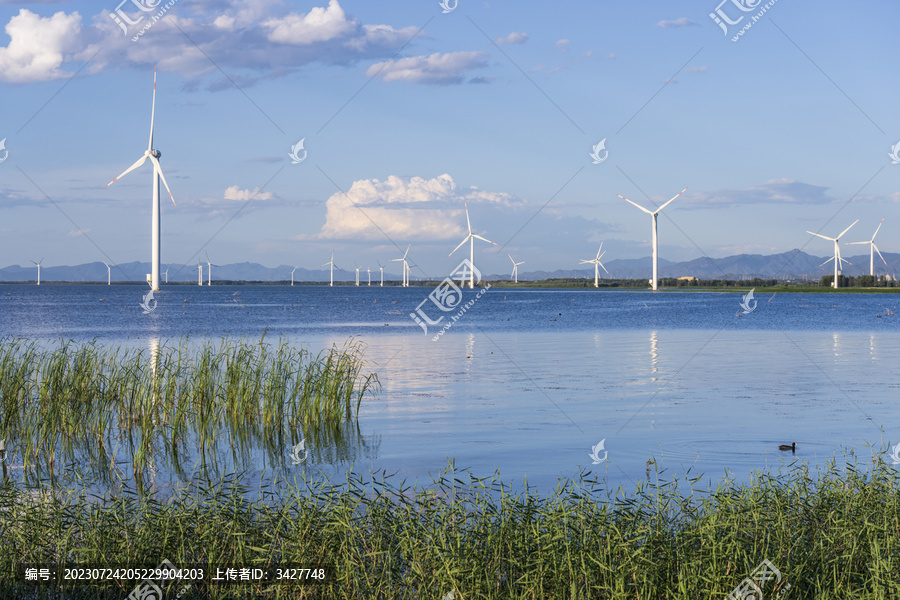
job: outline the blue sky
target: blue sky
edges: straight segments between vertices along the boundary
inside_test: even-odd
[[[510,252],[523,270],[574,268],[603,242],[607,259],[649,256],[650,218],[615,196],[619,193],[649,208],[690,187],[660,215],[660,256],[671,261],[744,252],[767,254],[798,248],[826,257],[830,244],[804,233],[807,229],[833,236],[858,219],[845,241],[868,240],[881,218],[887,217],[877,239],[882,252],[900,252],[900,168],[888,155],[900,138],[900,93],[892,31],[900,6],[883,0],[856,11],[847,3],[777,1],[735,42],[731,37],[767,4],[753,0],[717,2],[490,2],[462,0],[447,14],[436,0],[412,2],[178,0],[137,39],[132,39],[168,1],[18,3],[0,0],[0,136],[8,153],[0,166],[0,267],[45,258],[45,265],[149,260],[151,171],[148,163],[105,190],[103,186],[139,158],[147,143],[154,64],[158,69],[155,147],[178,206],[163,202],[162,262],[193,265],[207,252],[215,264],[247,261],[317,268],[335,251],[339,266],[387,264],[410,245],[416,275],[443,276],[459,262],[448,254],[465,235],[464,202],[468,202],[474,230],[504,248],[477,247],[479,268],[489,273],[508,272]],[[738,23],[726,35],[708,15],[717,9]],[[109,15],[117,9],[135,22],[125,33]],[[287,155],[302,137],[307,156],[297,165]],[[594,165],[589,153],[604,138],[607,160]]]

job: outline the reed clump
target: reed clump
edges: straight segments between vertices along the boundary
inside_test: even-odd
[[[58,496],[40,503],[30,501],[14,483],[0,489],[0,577],[11,590],[31,589],[11,582],[15,564],[56,560],[69,564],[158,563],[165,558],[177,566],[257,565],[269,571],[290,564],[329,568],[328,582],[300,588],[283,582],[222,587],[196,585],[183,598],[436,599],[454,591],[455,599],[673,599],[724,598],[767,559],[782,575],[763,584],[764,597],[816,599],[887,599],[900,597],[900,474],[881,462],[867,471],[831,464],[814,478],[803,468],[794,468],[786,475],[757,474],[746,486],[725,482],[714,489],[681,493],[675,483],[640,487],[634,494],[610,493],[585,473],[578,481],[564,481],[549,495],[513,491],[496,476],[479,479],[464,471],[447,470],[426,489],[411,489],[384,476],[370,480],[352,474],[341,484],[311,478],[274,491],[263,488],[252,500],[236,476],[182,491],[167,503],[127,493],[98,500],[76,495]],[[75,589],[68,598],[121,596]]]

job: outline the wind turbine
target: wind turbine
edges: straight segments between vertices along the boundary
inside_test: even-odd
[[[167,285],[168,281],[168,272],[169,268],[167,267],[166,271],[164,272],[165,276],[165,282]]]
[[[370,268],[366,268],[368,276],[368,286],[371,286],[371,270]]]
[[[469,274],[469,285],[470,289],[474,289],[474,272],[475,268],[474,261],[474,239],[479,239],[493,245],[498,245],[493,242],[472,232],[471,225],[466,202],[465,209],[467,220],[468,234],[458,246],[452,251],[448,257],[465,244],[467,241],[470,242],[470,258],[471,270]]]
[[[31,261],[32,262],[37,266],[37,285],[40,285],[40,274],[41,264],[44,259],[42,256],[42,258],[39,262]]]
[[[832,285],[836,290],[839,286],[839,269],[842,265],[839,263],[844,262],[851,264],[840,256],[839,239],[857,223],[859,219],[858,219],[836,237],[832,238],[820,234],[807,231],[809,234],[834,242],[834,256],[821,264],[820,267],[833,260],[835,261],[834,270],[834,280]]]
[[[333,286],[333,277],[334,265],[335,267],[333,260],[334,255],[334,251],[333,250],[331,257],[331,261],[327,262],[320,266],[325,266],[330,265],[331,269],[329,270],[331,271],[330,280],[329,286]]]
[[[658,290],[658,244],[657,221],[658,214],[669,204],[686,191],[689,188],[685,187],[682,191],[654,211],[650,211],[639,205],[618,194],[617,195],[642,211],[650,215],[652,219],[652,264],[653,276],[651,281],[653,291]]]
[[[291,272],[291,286],[295,285],[294,284],[294,272],[300,267],[295,266],[293,270]]]
[[[524,261],[518,263],[514,261],[510,254],[508,254],[509,257],[513,264],[513,268],[511,276],[514,280],[514,283],[517,283],[517,269],[518,265],[523,264],[524,264]]]
[[[358,266],[355,267],[356,275],[356,279],[355,284],[358,288],[359,284],[359,277],[360,267]]]
[[[595,264],[595,288],[599,288],[599,268],[602,267],[605,272],[609,274],[605,268],[600,261],[600,259],[605,253],[604,251],[601,255],[602,246],[601,242],[596,258],[592,260],[581,260],[579,264]]]
[[[390,259],[390,262],[402,262],[402,287],[408,287],[408,275],[409,271],[408,264],[406,258],[411,247],[411,243],[407,249],[402,258]]]
[[[111,272],[110,265],[104,262],[104,265],[107,266],[108,272],[108,285],[111,285]]]
[[[140,166],[149,158],[153,166],[153,192],[152,215],[151,248],[151,273],[149,277],[149,282],[153,291],[159,291],[160,243],[160,215],[159,182],[162,181],[174,204],[174,199],[159,164],[160,152],[153,148],[153,139],[155,108],[156,80],[156,70],[154,66],[154,75],[153,98],[151,110],[150,136],[147,150],[134,164],[104,187],[108,187],[128,173]]]
[[[876,229],[870,241],[855,242],[847,243],[847,245],[864,244],[870,244],[870,275],[874,277],[874,253],[877,252],[887,268],[887,264],[874,242],[876,236],[885,218],[883,218]]]
[[[381,264],[379,260],[378,262],[380,270],[381,279],[380,283],[380,287],[383,287],[383,272],[384,268]]]
[[[198,263],[198,285],[202,287],[202,263]]]
[[[206,254],[208,266],[208,286],[211,286],[211,266],[215,266],[219,267],[221,265],[217,265],[210,262],[209,257],[207,252]]]

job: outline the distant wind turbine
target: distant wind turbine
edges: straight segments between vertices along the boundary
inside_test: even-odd
[[[333,286],[333,273],[335,265],[333,260],[334,256],[334,252],[333,250],[331,257],[331,261],[327,262],[320,266],[326,266],[330,265],[330,281],[329,286]]]
[[[600,260],[605,252],[601,254],[602,246],[601,242],[596,258],[591,260],[581,260],[579,264],[594,264],[595,268],[595,288],[599,288],[599,268],[602,267],[604,271],[608,274],[608,272],[602,264]]]
[[[881,254],[874,242],[875,238],[883,223],[884,219],[883,218],[876,229],[870,241],[866,241],[846,243],[847,245],[866,244],[870,244],[870,275],[874,277],[874,253],[877,253],[882,260],[886,267],[888,266],[884,258]]]
[[[836,237],[834,238],[829,237],[813,232],[807,231],[809,234],[834,242],[834,256],[821,264],[820,267],[833,260],[835,261],[834,268],[834,280],[832,285],[836,290],[839,286],[839,272],[842,262],[852,263],[841,258],[839,244],[839,239],[845,234],[860,220],[858,219]]]
[[[294,272],[300,267],[295,266],[293,270],[291,272],[291,286],[295,285],[294,284]]]
[[[198,285],[202,287],[202,263],[198,263]]]
[[[619,197],[651,216],[652,220],[652,263],[653,275],[651,283],[654,291],[658,290],[658,246],[657,219],[658,215],[664,208],[687,190],[687,186],[679,193],[654,211],[651,211],[618,194]]]
[[[510,277],[514,279],[514,283],[517,283],[517,269],[518,265],[524,264],[524,261],[518,263],[514,261],[510,254],[508,254],[509,257],[513,264],[513,269]]]
[[[161,179],[175,205],[174,199],[159,164],[160,152],[153,148],[153,140],[155,109],[156,79],[156,69],[154,66],[154,80],[149,143],[146,151],[134,164],[104,187],[108,187],[128,173],[140,166],[149,158],[153,166],[153,192],[151,246],[151,273],[148,278],[152,291],[159,291],[160,250],[160,214],[159,183]]]
[[[211,266],[215,266],[219,267],[220,266],[210,262],[208,254],[207,252],[206,254],[208,266],[208,286],[211,286]]]
[[[467,220],[468,234],[458,246],[452,251],[448,257],[465,244],[467,241],[470,242],[470,256],[471,270],[469,274],[469,285],[470,289],[474,289],[474,271],[475,267],[474,262],[474,241],[476,238],[491,244],[494,245],[498,245],[493,242],[472,232],[471,224],[467,208],[467,203],[465,203],[465,209]]]
[[[358,266],[355,267],[356,274],[356,278],[355,285],[358,287],[360,283],[359,281],[359,277],[360,267]]]
[[[407,249],[402,258],[390,259],[390,262],[402,262],[402,287],[408,287],[408,275],[409,271],[408,264],[406,258],[411,247],[411,243]]]
[[[368,276],[368,286],[371,286],[371,270],[370,268],[366,268]]]
[[[166,271],[164,272],[165,278],[165,282],[167,285],[168,281],[168,272],[169,268],[167,267]]]
[[[34,262],[36,261],[30,261],[37,266],[37,285],[40,285],[40,276],[41,264],[44,259],[43,256],[40,261]]]
[[[383,287],[383,274],[384,268],[381,264],[379,260],[378,262],[380,271],[381,279],[380,283],[380,287]]]
[[[108,271],[108,285],[111,285],[111,272],[110,265],[104,262],[104,265],[107,267]]]

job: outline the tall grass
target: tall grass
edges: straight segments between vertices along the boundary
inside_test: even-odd
[[[815,599],[887,600],[900,597],[900,474],[881,462],[866,472],[852,466],[840,469],[833,463],[814,479],[801,467],[779,476],[758,474],[744,487],[725,482],[715,489],[680,493],[674,483],[611,495],[584,474],[578,482],[566,481],[547,497],[528,492],[514,493],[495,476],[481,479],[455,469],[444,472],[428,489],[411,489],[386,477],[369,482],[353,474],[341,485],[310,479],[277,491],[263,489],[255,500],[246,499],[247,490],[236,477],[193,487],[166,503],[129,494],[97,500],[75,495],[34,502],[13,484],[0,489],[0,581],[10,582],[15,563],[59,561],[69,564],[157,564],[165,557],[177,566],[260,566],[271,571],[280,565],[297,564],[330,568],[330,582],[302,589],[284,584],[246,585],[227,588],[196,586],[186,598],[437,599],[454,590],[455,599],[702,599],[726,597],[766,558],[780,570],[784,579],[764,585],[764,597]],[[106,597],[96,590],[76,589],[67,598]]]
[[[218,344],[208,341],[195,345],[188,339],[162,344],[153,350],[109,348],[94,342],[79,345],[65,340],[49,350],[22,339],[0,339],[0,439],[6,439],[7,452],[20,456],[26,473],[54,475],[60,462],[86,457],[94,464],[114,468],[117,448],[124,447],[138,474],[151,464],[153,456],[162,453],[178,465],[187,444],[198,447],[204,463],[221,447],[229,447],[235,457],[245,457],[250,448],[256,445],[279,449],[303,439],[303,430],[340,429],[345,421],[353,419],[364,396],[380,388],[376,374],[363,374],[363,347],[354,341],[315,355],[281,340],[273,346],[262,339],[257,343],[224,339]]]

